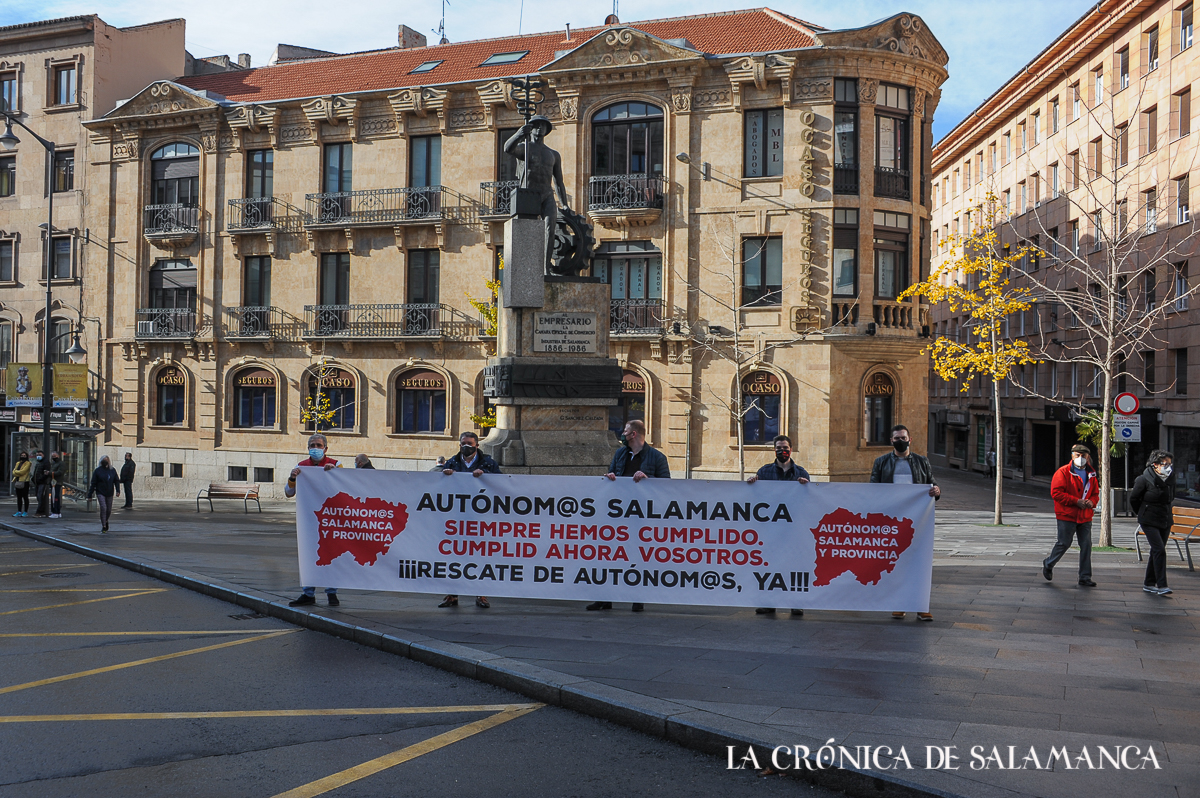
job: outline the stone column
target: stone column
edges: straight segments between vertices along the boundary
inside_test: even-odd
[[[863,78],[858,81],[859,107],[859,274],[859,326],[863,327],[874,319],[874,283],[875,275],[873,239],[874,177],[876,138],[875,106],[879,80]]]
[[[671,125],[664,155],[665,172],[669,180],[669,190],[665,192],[667,205],[666,244],[663,249],[663,269],[668,278],[664,280],[667,324],[674,315],[673,308],[677,305],[683,309],[689,322],[694,317],[688,305],[690,296],[686,282],[676,279],[674,264],[690,264],[690,188],[700,164],[682,164],[673,157],[674,152],[690,152],[693,117],[691,112],[692,89],[690,76],[684,85],[671,85]],[[661,401],[663,429],[654,443],[667,454],[673,473],[681,476],[687,471],[687,443],[693,397],[693,386],[696,376],[692,361],[689,341],[676,343],[668,363],[668,381]]]

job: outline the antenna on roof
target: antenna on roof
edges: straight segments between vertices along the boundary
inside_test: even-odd
[[[444,45],[449,44],[449,40],[445,35],[445,26],[446,6],[449,5],[449,0],[442,0],[442,13],[439,28],[433,31],[439,35],[439,44]]]
[[[523,12],[524,0],[521,0],[520,5],[519,17],[518,34],[519,36],[522,32],[523,24]]]

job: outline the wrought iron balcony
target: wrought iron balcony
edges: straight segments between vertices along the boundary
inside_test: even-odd
[[[480,184],[480,202],[483,207],[482,216],[508,216],[511,211],[511,199],[513,192],[518,185],[520,181],[511,180],[486,182]]]
[[[588,211],[646,209],[661,209],[663,205],[664,182],[662,176],[642,174],[627,174],[623,175],[597,176],[590,177]]]
[[[273,231],[298,232],[303,228],[304,216],[301,210],[279,199],[272,197],[235,199],[229,200],[229,214],[227,222],[227,230],[232,233],[263,232]]]
[[[271,340],[291,338],[294,334],[297,323],[286,316],[280,308],[269,306],[241,306],[224,308],[224,333],[227,340]]]
[[[143,230],[145,235],[180,233],[198,233],[199,211],[197,207],[180,203],[169,204],[148,205],[144,207],[144,219]]]
[[[834,194],[858,194],[859,190],[858,171],[857,166],[849,165],[834,165]]]
[[[664,321],[666,317],[665,304],[662,299],[646,299],[612,299],[610,309],[610,333],[614,335],[662,335],[664,328]]]
[[[193,338],[197,331],[197,315],[194,310],[183,308],[149,308],[136,310],[136,338],[141,339],[169,338],[174,339],[186,339]]]
[[[875,166],[875,188],[874,193],[876,197],[881,197],[907,200],[911,199],[910,172],[906,170]]]
[[[384,226],[408,222],[435,221],[442,219],[443,186],[396,188],[310,194],[306,195],[306,225],[325,226]]]
[[[478,336],[482,322],[444,304],[432,303],[399,304],[311,305],[305,307],[305,327],[303,335],[308,338],[370,339],[383,339],[457,337]]]

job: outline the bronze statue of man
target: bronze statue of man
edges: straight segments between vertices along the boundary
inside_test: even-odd
[[[570,207],[563,177],[560,154],[545,144],[544,139],[554,129],[551,121],[543,115],[530,118],[504,145],[504,151],[514,156],[518,161],[519,190],[523,189],[535,197],[540,204],[538,216],[543,221],[545,233],[545,248],[544,273],[550,273],[555,244],[555,232],[558,221],[558,206],[555,200],[555,190],[563,207]]]

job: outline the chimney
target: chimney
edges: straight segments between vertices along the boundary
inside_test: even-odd
[[[406,49],[427,47],[427,40],[425,35],[405,25],[400,25],[398,32],[398,41],[400,49]]]
[[[240,68],[248,69],[251,67],[251,56],[247,53],[238,54],[237,61]]]

